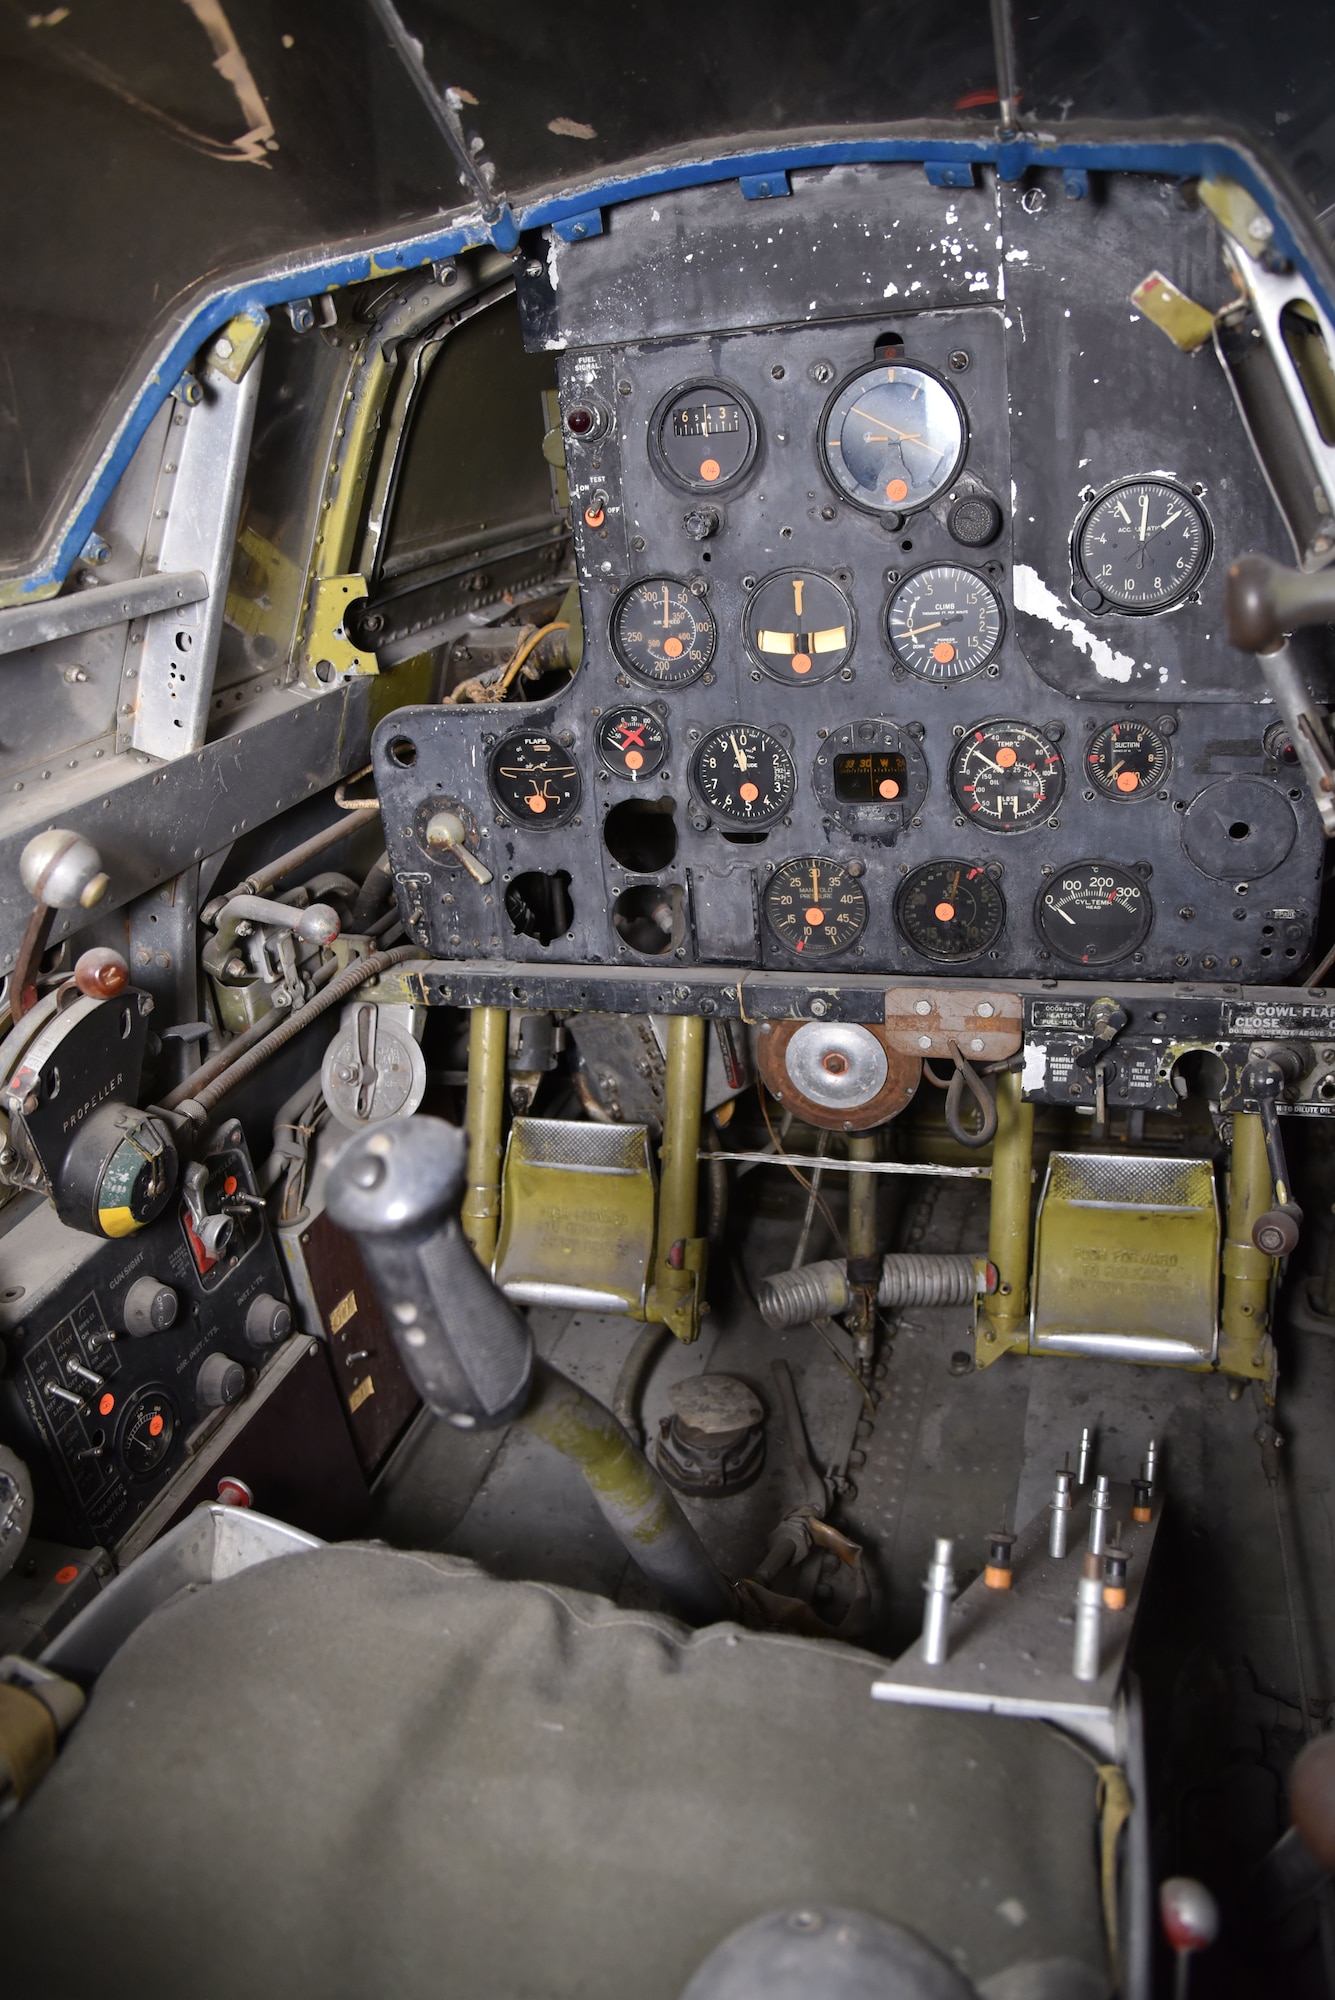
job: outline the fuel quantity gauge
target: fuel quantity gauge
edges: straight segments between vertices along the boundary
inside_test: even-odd
[[[1018,833],[1045,822],[1055,811],[1064,789],[1064,767],[1059,752],[1037,728],[1022,722],[1006,720],[981,724],[965,733],[953,756],[950,777],[951,792],[959,809],[972,821],[998,833]]]
[[[779,864],[764,891],[763,906],[767,922],[777,939],[791,951],[809,958],[830,956],[855,945],[868,921],[868,902],[857,878],[860,868],[819,856],[805,856]]]
[[[1149,724],[1130,719],[1119,719],[1104,725],[1091,738],[1085,760],[1090,783],[1103,795],[1115,799],[1134,799],[1153,793],[1163,782],[1169,769],[1170,753],[1167,739]]]
[[[658,408],[650,427],[650,451],[658,469],[677,485],[696,493],[719,491],[739,481],[751,467],[758,446],[759,426],[754,412],[746,397],[716,380],[686,384],[673,391]]]

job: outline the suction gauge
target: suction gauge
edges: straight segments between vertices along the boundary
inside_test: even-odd
[[[829,956],[854,946],[869,920],[867,900],[852,867],[823,857],[808,856],[782,863],[770,878],[764,893],[764,914],[776,938],[791,951],[809,958]]]
[[[1001,601],[989,584],[976,572],[957,564],[935,563],[912,572],[896,587],[886,610],[886,630],[892,652],[899,666],[921,679],[943,683],[969,678],[990,664],[1000,646],[1005,624]]]
[[[488,771],[489,788],[495,802],[516,824],[529,825],[545,831],[565,825],[577,811],[582,793],[579,772],[571,756],[548,735],[535,732],[518,732],[507,737],[492,751]]]
[[[594,734],[594,748],[600,764],[613,775],[637,781],[651,776],[661,768],[668,753],[668,735],[657,715],[644,707],[626,706],[607,711],[598,720]]]
[[[898,364],[867,369],[843,385],[828,404],[823,421],[821,444],[825,466],[835,486],[854,503],[876,513],[907,513],[925,506],[950,484],[964,459],[967,432],[962,408],[950,387],[924,367]]]
[[[1102,966],[1124,957],[1141,945],[1152,923],[1153,909],[1149,894],[1139,877],[1116,864],[1097,860],[1076,863],[1057,874],[1038,899],[1036,923],[1043,940],[1059,957],[1076,964]]]
[[[773,678],[789,684],[808,685],[826,679],[846,663],[854,644],[854,614],[847,596],[829,577],[808,572],[782,571],[764,580],[751,597],[744,618],[744,639],[754,659]]]
[[[703,599],[680,580],[659,576],[640,581],[621,594],[613,609],[611,620],[611,644],[621,664],[643,682],[656,687],[677,688],[691,684],[706,670],[713,656],[716,640],[716,627]]]
[[[1103,795],[1116,799],[1134,799],[1153,793],[1167,775],[1170,759],[1168,740],[1150,725],[1132,720],[1117,720],[1103,726],[1092,736],[1086,756],[1086,767],[1090,783]]]
[[[1099,609],[1099,599],[1114,609],[1140,614],[1163,610],[1180,601],[1196,585],[1209,563],[1212,541],[1208,518],[1193,497],[1175,485],[1158,479],[1140,479],[1118,485],[1094,501],[1077,524],[1074,536],[1075,563],[1089,589],[1084,599],[1089,609]]]
[[[695,788],[706,807],[720,818],[739,825],[763,825],[787,812],[796,794],[796,771],[786,748],[771,734],[746,724],[733,724],[717,727],[702,738],[691,769]]]
[[[903,881],[896,903],[897,924],[914,949],[930,959],[960,960],[976,956],[994,944],[1005,926],[1006,910],[1002,893],[983,867],[963,860],[945,859],[927,863],[913,870]]]
[[[1046,822],[1055,810],[1064,790],[1064,766],[1058,751],[1037,728],[1019,721],[998,721],[980,725],[966,732],[952,759],[950,786],[956,804],[972,821],[1000,834],[1019,832]]]
[[[716,381],[689,383],[673,391],[658,408],[650,426],[650,450],[658,470],[680,486],[692,492],[719,491],[738,482],[750,468],[756,453],[759,433],[757,419],[749,401],[738,392]]]

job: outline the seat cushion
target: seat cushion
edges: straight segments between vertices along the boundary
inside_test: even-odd
[[[177,1597],[152,1615],[112,1659],[50,1777],[0,1835],[0,1948],[7,1997],[214,2000],[468,1996],[468,2000],[675,2000],[707,1954],[738,1926],[787,1903],[852,1905],[911,1926],[979,1982],[1023,1961],[1063,1958],[1087,1969],[1093,1992],[1107,1987],[1096,1865],[1096,1775],[1089,1755],[1045,1724],[874,1704],[868,1692],[879,1662],[847,1647],[721,1625],[696,1632],[571,1591],[497,1580],[459,1559],[343,1544],[286,1557]]]

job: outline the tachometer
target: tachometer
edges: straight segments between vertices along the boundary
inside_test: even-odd
[[[1171,756],[1166,738],[1148,723],[1120,718],[1099,728],[1091,739],[1086,755],[1086,769],[1090,783],[1103,795],[1117,799],[1135,799],[1151,793],[1165,780]]]
[[[860,867],[817,856],[805,856],[779,864],[764,891],[763,908],[772,932],[785,947],[806,957],[825,957],[847,949],[857,942],[868,922],[868,902],[859,882]]]
[[[964,566],[950,563],[933,563],[913,571],[899,583],[889,601],[886,614],[886,630],[892,652],[900,666],[925,681],[948,682],[970,677],[988,666],[1000,647],[1005,620],[1000,598],[982,576]]]
[[[1156,612],[1176,603],[1196,585],[1209,563],[1212,541],[1208,519],[1194,498],[1176,485],[1157,479],[1141,479],[1120,484],[1093,501],[1076,526],[1074,540],[1076,564],[1088,587],[1084,600],[1090,609],[1100,609],[1100,600],[1119,610],[1135,613]]]
[[[961,740],[951,762],[950,787],[957,806],[974,822],[1000,833],[1015,833],[1042,824],[1054,813],[1064,790],[1064,765],[1058,750],[1038,729],[1026,723],[1006,720],[981,724],[969,730]]]
[[[579,771],[571,755],[547,735],[536,732],[518,732],[504,738],[491,753],[488,770],[489,787],[495,803],[516,823],[550,831],[567,823],[577,810],[582,796]]]
[[[836,391],[824,414],[821,442],[825,466],[836,487],[853,502],[874,512],[902,514],[924,507],[950,484],[964,459],[966,428],[963,410],[951,388],[921,365],[880,365],[859,374]]]
[[[652,686],[677,688],[690,684],[704,672],[713,656],[716,640],[715,622],[703,600],[686,584],[671,577],[657,576],[642,580],[624,591],[613,608],[610,630],[613,648],[621,663],[641,680]]]
[[[1040,894],[1036,911],[1036,924],[1044,943],[1063,959],[1081,965],[1105,965],[1127,956],[1143,942],[1153,920],[1153,905],[1141,878],[1116,864],[1102,860],[1080,861],[1058,872]]]
[[[778,818],[788,810],[796,794],[796,772],[789,753],[775,736],[752,726],[738,723],[717,727],[703,737],[693,760],[692,777],[698,796],[712,813],[735,824],[760,825]]]
[[[747,605],[743,624],[744,640],[756,661],[771,677],[789,684],[807,685],[826,679],[845,664],[853,648],[855,626],[852,605],[839,586],[822,574],[794,571],[777,572],[760,583]]]
[[[1004,927],[1007,911],[1001,891],[982,866],[961,859],[939,859],[912,870],[902,884],[896,902],[896,918],[901,931],[915,949],[929,958],[960,960],[978,955],[996,942]]]

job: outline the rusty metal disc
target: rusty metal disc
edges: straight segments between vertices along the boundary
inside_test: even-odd
[[[897,1116],[913,1098],[921,1077],[921,1058],[898,1049],[882,1027],[861,1024],[787,1021],[765,1023],[758,1038],[759,1071],[766,1088],[793,1114],[819,1129],[855,1132],[869,1130]]]

